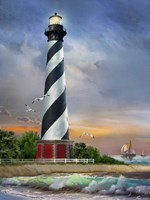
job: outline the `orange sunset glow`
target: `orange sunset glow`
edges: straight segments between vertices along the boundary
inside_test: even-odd
[[[141,133],[143,133],[147,134],[150,130],[148,129],[144,129],[138,126],[128,126],[123,127],[109,126],[91,126],[85,125],[87,126],[76,124],[71,123],[70,128],[70,139],[74,141],[75,142],[84,142],[88,145],[90,145],[94,146],[100,150],[100,152],[108,154],[119,154],[122,144],[126,143],[131,139],[132,139],[136,152],[140,154],[142,148],[146,149],[146,152],[149,153],[149,144],[150,140],[143,134],[141,138]],[[19,126],[15,125],[17,126],[9,126],[3,127],[3,130],[11,131],[15,132],[16,135],[19,135],[27,131],[34,131],[38,133],[40,136],[40,131],[41,127],[39,126]],[[84,132],[88,132],[94,135],[95,139],[93,139],[87,136],[82,136],[80,139],[79,136]]]
[[[12,131],[18,135],[19,134],[21,134],[27,131],[34,131],[39,133],[40,129],[39,127],[35,127],[25,126],[7,126],[3,128],[3,130],[10,131]]]

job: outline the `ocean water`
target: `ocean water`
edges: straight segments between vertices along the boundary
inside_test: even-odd
[[[58,174],[52,174],[54,175],[45,176],[45,175],[33,177],[20,177],[6,178],[0,179],[0,200],[31,200],[35,199],[40,200],[87,200],[91,198],[95,200],[128,200],[126,199],[133,200],[150,200],[150,179],[138,179],[128,178],[124,176],[120,175],[120,177],[106,176],[101,177],[99,176],[94,176],[79,174],[70,174],[66,175]],[[150,156],[143,157],[139,156],[134,157],[132,160],[123,159],[122,157],[118,156],[112,156],[118,160],[123,161],[126,163],[133,164],[150,165]]]
[[[60,175],[62,174],[52,174],[54,175],[45,176],[45,175],[33,177],[22,177],[4,178],[0,179],[0,200],[21,200],[25,199],[32,200],[30,199],[45,200],[75,200],[73,199],[82,200],[87,200],[90,198],[97,200],[122,200],[131,199],[129,200],[140,199],[146,200],[150,199],[150,179],[135,179],[127,178],[121,175],[119,176],[121,177],[105,176],[101,177],[97,176],[93,176],[80,174]]]
[[[143,157],[139,156],[132,157],[134,158],[131,160],[120,157],[122,156],[115,155],[117,156],[111,156],[114,158],[120,161],[124,161],[125,163],[132,164],[148,165],[150,165],[150,156]]]

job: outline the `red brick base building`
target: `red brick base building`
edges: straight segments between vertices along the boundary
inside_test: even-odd
[[[38,141],[38,148],[37,159],[55,159],[53,158],[59,159],[64,158],[68,159],[73,157],[73,151],[72,153],[73,149],[73,142],[69,140],[51,140],[53,141],[47,140],[42,140]]]

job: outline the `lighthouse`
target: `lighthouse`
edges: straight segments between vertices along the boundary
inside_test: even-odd
[[[67,33],[62,24],[62,17],[55,13],[53,16],[49,17],[49,23],[48,27],[45,31],[45,35],[47,36],[48,40],[48,49],[46,65],[46,74],[44,94],[47,96],[44,98],[43,113],[41,132],[41,139],[38,143],[38,148],[37,159],[41,159],[70,158],[72,157],[72,148],[73,142],[69,140],[69,133],[68,114],[66,100],[66,86],[64,66],[63,38]]]

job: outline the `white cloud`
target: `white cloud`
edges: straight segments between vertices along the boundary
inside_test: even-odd
[[[24,104],[27,103],[31,102],[33,98],[39,95],[43,94],[44,84],[44,69],[42,72],[36,64],[37,59],[38,59],[41,54],[40,50],[35,49],[30,47],[30,45],[25,41],[20,48],[20,52],[16,52],[1,44],[0,47],[0,58],[2,61],[2,75],[3,75],[0,80],[0,93],[4,95],[1,96],[1,101],[3,105],[5,105],[10,108],[22,113],[24,112]]]
[[[73,91],[77,89],[95,91],[95,87],[92,83],[91,81],[94,79],[94,74],[96,73],[97,69],[96,65],[93,63],[96,63],[97,60],[104,60],[108,58],[104,52],[96,51],[94,52],[89,49],[88,44],[84,41],[78,41],[70,39],[70,40],[67,41],[67,45],[71,46],[70,50],[65,53],[65,64],[66,72],[67,88],[71,94]],[[76,91],[74,94],[76,95]]]

